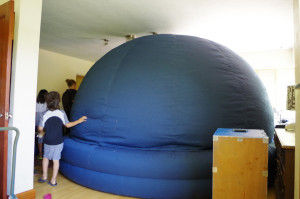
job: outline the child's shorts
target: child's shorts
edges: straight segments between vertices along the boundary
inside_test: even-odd
[[[43,142],[43,137],[39,138],[41,137],[38,137],[38,144],[42,144]]]
[[[60,160],[61,158],[61,154],[63,147],[63,143],[56,145],[50,145],[44,144],[44,156],[42,157],[47,158],[50,160]]]

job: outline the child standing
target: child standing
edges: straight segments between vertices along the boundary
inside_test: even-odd
[[[48,170],[49,160],[53,160],[53,173],[51,178],[48,183],[52,186],[57,186],[56,178],[58,173],[59,167],[59,161],[61,157],[61,152],[63,148],[63,140],[64,142],[63,133],[63,126],[69,128],[86,121],[87,117],[84,116],[77,120],[73,122],[69,122],[69,121],[64,111],[59,110],[60,94],[54,91],[47,94],[46,97],[47,109],[41,117],[38,129],[41,135],[44,133],[44,155],[42,164],[43,170],[43,174],[39,181],[39,182],[43,183],[48,181]]]
[[[42,114],[47,110],[47,106],[45,101],[45,97],[48,92],[47,90],[43,89],[41,90],[40,90],[36,100],[36,125],[35,123],[36,129],[36,133],[39,123],[39,119],[40,119]],[[38,154],[37,159],[43,159],[42,155],[43,153],[43,139],[42,137],[38,137]]]

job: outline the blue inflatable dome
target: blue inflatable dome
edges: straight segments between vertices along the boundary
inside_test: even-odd
[[[217,128],[230,128],[263,129],[272,140],[274,131],[273,114],[265,88],[251,67],[239,56],[224,46],[208,40],[195,37],[179,35],[155,35],[138,38],[126,43],[112,50],[94,64],[85,77],[77,93],[71,113],[71,120],[77,119],[83,115],[88,117],[87,122],[78,125],[72,129],[70,137],[65,139],[61,163],[61,172],[66,176],[79,184],[101,191],[122,195],[146,198],[168,198],[172,199],[193,198],[211,198],[212,192],[212,137]]]

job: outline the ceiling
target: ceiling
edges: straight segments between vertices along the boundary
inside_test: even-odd
[[[156,32],[159,34],[178,34],[191,35],[212,40],[228,47],[237,52],[243,52],[286,49],[293,47],[293,0],[181,0],[47,0],[43,2],[40,44],[40,48],[90,61],[96,61],[110,50],[127,41],[125,35],[133,34],[139,37],[152,34],[151,32]],[[106,46],[104,39],[110,40]]]

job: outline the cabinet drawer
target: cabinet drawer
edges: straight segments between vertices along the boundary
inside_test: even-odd
[[[275,183],[276,195],[276,199],[290,199],[294,198],[294,159],[295,151],[294,153],[295,148],[294,141],[294,134],[295,133],[277,130],[276,131],[274,138],[276,149],[276,174]]]

